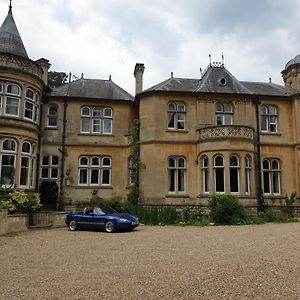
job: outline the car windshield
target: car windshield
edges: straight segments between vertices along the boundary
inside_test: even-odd
[[[113,208],[104,206],[100,206],[102,207],[95,207],[94,210],[94,214],[99,215],[107,214],[116,213],[116,212]]]

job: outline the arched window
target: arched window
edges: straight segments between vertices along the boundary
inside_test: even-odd
[[[48,120],[47,127],[52,128],[57,128],[58,109],[56,105],[50,105],[48,109]]]
[[[277,120],[278,118],[278,111],[276,106],[274,106],[270,105],[270,106],[269,106],[264,105],[260,106],[261,128],[261,131],[264,132],[276,133],[278,130]]]
[[[234,155],[230,157],[230,192],[233,193],[239,193],[239,160],[237,156]]]
[[[265,159],[263,162],[263,173],[264,189],[264,193],[267,194],[280,194],[280,164],[278,160],[274,159]]]
[[[0,168],[0,181],[2,186],[5,187],[12,187],[14,183],[15,167],[16,161],[17,145],[15,140],[11,139],[4,139],[2,143],[1,148],[0,159],[1,163]]]
[[[109,157],[103,157],[102,162],[102,176],[101,185],[110,185],[111,183],[111,158]]]
[[[202,179],[203,193],[205,193],[205,194],[209,193],[209,160],[207,156],[203,156],[201,160],[202,175]]]
[[[170,102],[168,105],[168,129],[175,130],[184,130],[185,128],[185,119],[186,111],[185,104],[180,102]]]
[[[112,109],[108,107],[104,108],[100,107],[95,107],[91,108],[89,107],[82,107],[81,110],[81,118],[80,131],[81,133],[104,134],[112,134]]]
[[[19,180],[19,185],[24,188],[29,188],[30,186],[30,176],[31,178],[33,174],[30,174],[32,170],[31,166],[32,160],[32,155],[31,150],[32,148],[30,143],[28,142],[23,142],[21,149],[21,161],[20,166],[21,164]]]
[[[216,103],[215,109],[216,119],[216,125],[232,125],[233,111],[232,105],[228,103]]]
[[[214,164],[215,182],[215,192],[218,193],[224,193],[225,191],[225,186],[224,181],[225,183],[224,172],[224,160],[223,156],[219,155],[214,158]]]
[[[6,89],[5,106],[5,114],[11,116],[19,116],[19,109],[20,101],[21,89],[18,85],[11,83],[7,85]]]
[[[185,158],[181,157],[170,157],[168,160],[168,179],[169,185],[168,183],[169,188],[168,189],[169,193],[181,193],[185,192],[185,172],[186,174]]]
[[[37,104],[37,95],[32,89],[28,88],[26,90],[24,108],[24,118],[37,122],[38,107]]]
[[[245,193],[248,194],[250,193],[250,182],[251,166],[251,161],[249,157],[247,156],[245,156]]]
[[[87,156],[83,156],[79,158],[79,179],[78,181],[79,185],[96,186],[111,186],[111,157],[92,156],[92,157]]]

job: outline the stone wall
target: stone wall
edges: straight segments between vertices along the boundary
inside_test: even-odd
[[[54,228],[67,226],[65,224],[65,217],[69,212],[34,212],[30,217],[25,214],[17,214],[9,215],[7,210],[0,210],[0,236],[8,234],[13,233],[28,231],[28,228],[33,227],[50,227]],[[28,226],[29,219],[34,226]]]
[[[7,218],[7,234],[12,233],[28,231],[28,226],[27,228],[28,222],[28,216],[25,214],[15,214],[13,215],[8,215]]]

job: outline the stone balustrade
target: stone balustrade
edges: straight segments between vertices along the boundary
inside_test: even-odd
[[[253,140],[254,138],[254,129],[251,127],[245,126],[227,125],[223,125],[221,126],[213,126],[200,129],[199,130],[199,139],[200,141],[204,141],[212,139],[220,139],[237,138],[242,139]]]

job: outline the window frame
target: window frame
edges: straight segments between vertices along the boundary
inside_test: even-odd
[[[210,172],[209,167],[209,159],[207,155],[203,155],[200,160],[201,161],[201,165],[202,181],[202,193],[205,194],[210,194],[210,185],[209,176]],[[207,164],[206,162],[207,160]]]
[[[2,178],[3,170],[3,157],[10,157],[10,159],[13,158],[13,165],[9,164],[10,165],[4,165],[6,168],[10,168],[13,170],[10,172],[14,172],[15,173],[16,168],[16,164],[18,149],[18,144],[16,140],[12,138],[5,138],[1,141],[0,162],[0,181]],[[13,142],[14,145],[13,150],[8,149],[4,149],[4,143],[7,141]],[[16,183],[16,177],[14,173],[13,181],[8,184],[2,184],[2,187],[13,187]]]
[[[230,194],[239,195],[240,193],[240,161],[239,157],[235,154],[231,154],[229,158],[229,180]],[[232,175],[232,171],[234,171],[236,172],[237,186],[237,191],[232,191],[232,186],[235,184],[231,181],[233,180]],[[236,158],[237,162],[237,165],[232,164],[231,161],[232,158]]]
[[[59,163],[59,157],[58,155],[54,155],[50,154],[52,155],[43,155],[41,156],[40,169],[40,179],[42,180],[46,180],[57,181],[59,178],[59,170],[60,172]],[[42,160],[46,157],[48,157],[48,164],[44,164]],[[43,170],[47,170],[47,177],[44,177],[43,174]],[[55,164],[53,163],[54,157],[57,158],[57,164]],[[57,173],[57,176],[52,176],[55,169]]]
[[[105,107],[97,106],[93,107],[87,106],[82,106],[80,109],[80,132],[81,134],[100,135],[112,135],[113,129],[113,109],[110,107]],[[88,108],[89,114],[84,114],[83,111]],[[106,124],[109,124],[109,131],[106,130],[107,126]],[[99,130],[95,130],[95,126],[96,126],[100,129]],[[109,110],[111,114],[106,114]],[[98,110],[100,112],[96,114],[95,114]],[[83,128],[86,127],[87,129]]]
[[[186,129],[186,104],[182,101],[169,101],[167,107],[167,128],[168,130],[177,131],[185,131]],[[171,128],[170,123],[170,115],[172,115],[172,117],[174,125]],[[183,128],[179,128],[179,124],[183,124]],[[169,108],[171,107],[169,106],[174,105],[174,109]],[[179,108],[181,105],[183,108],[181,111]]]
[[[81,155],[78,160],[78,181],[77,179],[78,186],[95,187],[111,187],[112,185],[112,158],[109,156]],[[98,173],[98,182],[96,183],[92,183],[92,174],[96,169]],[[103,173],[104,171],[108,171],[109,177],[108,176],[109,182],[107,183],[103,183],[103,177],[104,179]],[[84,170],[86,174],[86,180],[83,184],[81,181],[81,174]],[[95,159],[96,157],[99,161],[100,162],[96,165],[92,164],[93,159]],[[103,164],[103,159],[109,159],[109,165],[107,164]],[[84,157],[87,161],[87,164],[82,164],[81,161]]]
[[[279,116],[278,112],[278,108],[276,105],[272,105],[262,104],[264,105],[260,105],[260,129],[261,133],[265,133],[274,134],[278,133],[278,116]],[[266,129],[263,129],[263,122],[265,123]],[[273,108],[275,112],[273,113],[269,110],[272,110]],[[275,117],[275,121],[271,120]],[[274,129],[272,129],[272,125]]]
[[[233,119],[234,111],[233,106],[231,103],[225,102],[224,103],[220,102],[216,102],[215,107],[215,122],[216,126],[220,126],[233,125]],[[227,123],[227,117],[230,117],[230,124]],[[230,111],[227,111],[225,106],[230,107]],[[220,116],[221,124],[218,124],[218,119]],[[220,110],[218,109],[221,108]]]
[[[281,195],[281,164],[279,159],[275,158],[264,158],[262,162],[262,166],[263,190],[264,195],[275,196]],[[269,188],[269,192],[265,192],[265,175],[267,175],[268,179]],[[278,166],[278,168],[274,168],[273,165],[274,162],[276,162]],[[268,161],[268,168],[265,168],[264,163]],[[277,183],[278,187],[278,192],[275,192],[275,187]],[[275,178],[277,182],[275,185]]]
[[[186,194],[186,180],[187,173],[186,158],[183,156],[170,156],[167,161],[168,179],[168,194],[175,195]],[[171,182],[174,182],[174,191],[170,190],[171,184]],[[170,160],[174,160],[174,166],[170,166]],[[183,189],[182,190],[179,186],[180,181],[183,185]],[[179,162],[182,160],[183,162],[183,167],[182,165],[181,167]],[[183,173],[183,180],[178,178],[180,178]]]
[[[47,109],[47,121],[46,128],[57,129],[58,127],[58,105],[56,104],[50,104]],[[53,120],[51,119],[55,120],[55,125],[50,125],[50,119]],[[54,108],[56,112],[55,114],[51,114],[50,111],[50,109],[52,109]]]
[[[226,181],[225,176],[226,178],[225,171],[224,156],[220,154],[216,154],[213,159],[214,177],[214,192],[217,194],[225,194],[226,185],[225,183]],[[217,179],[218,173],[217,175],[217,170],[219,170],[222,169],[222,174],[223,180],[222,178],[223,184],[223,190],[221,191],[217,191]],[[222,159],[222,165],[217,165],[216,160],[219,157],[223,158]]]

